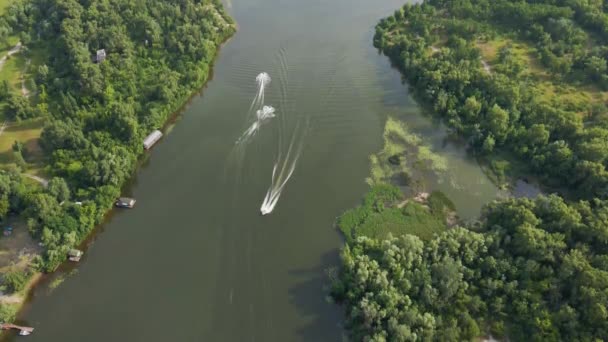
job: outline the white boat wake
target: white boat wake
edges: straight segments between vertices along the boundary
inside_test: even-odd
[[[303,118],[293,113],[294,107],[288,101],[289,79],[289,69],[286,54],[286,50],[281,49],[278,56],[280,65],[279,81],[281,97],[281,103],[280,103],[282,115],[278,117],[278,148],[276,161],[275,161],[272,174],[271,184],[267,191],[260,209],[261,215],[267,215],[273,212],[286,185],[294,173],[296,166],[301,154],[310,126],[310,118],[307,116]],[[294,125],[291,130],[288,120]],[[285,154],[285,147],[288,148]]]
[[[261,215],[268,215],[273,211],[287,183],[293,174],[302,149],[303,142],[307,133],[308,127],[308,120],[302,125],[299,118],[290,116],[290,107],[287,101],[289,81],[288,73],[289,71],[284,49],[279,52],[280,71],[279,76],[280,83],[281,101],[280,105],[282,113],[279,117],[278,132],[279,139],[277,144],[278,150],[277,158],[274,165],[272,174],[271,185],[267,191],[260,209]],[[295,119],[296,123],[295,127],[291,133],[291,139],[286,154],[283,153],[284,136],[287,132],[287,119]]]
[[[275,108],[271,106],[263,106],[263,108],[256,111],[256,119],[253,123],[241,136],[237,141],[236,144],[246,143],[258,132],[264,122],[276,116],[275,112]]]
[[[256,108],[260,108],[264,105],[265,90],[266,86],[271,83],[271,78],[269,74],[264,71],[256,76],[256,82],[258,86],[258,90],[251,104],[249,110],[249,114]]]
[[[273,167],[271,185],[267,191],[260,209],[261,215],[269,215],[275,208],[283,190],[293,174],[302,151],[305,142],[311,129],[311,121],[312,115],[298,116],[293,113],[295,107],[288,101],[289,79],[289,66],[287,62],[287,49],[281,48],[278,56],[280,65],[279,80],[281,99],[280,105],[281,115],[277,118],[278,122],[278,149],[277,158]],[[338,61],[334,70],[326,75],[329,79],[329,86],[324,89],[324,93],[319,102],[320,112],[322,112],[328,102],[334,95],[336,88],[336,76],[338,72],[338,68],[346,58],[344,54]],[[283,153],[286,140],[285,137],[290,137],[287,153]],[[287,120],[294,124],[292,131],[288,130],[289,125]]]
[[[237,145],[247,143],[258,131],[261,127],[263,122],[275,117],[275,109],[271,106],[264,106],[265,90],[266,86],[272,81],[268,73],[262,72],[256,76],[256,82],[258,86],[257,92],[252,102],[248,111],[248,116],[253,113],[255,113],[255,117],[253,122],[243,134],[237,139],[236,143]]]
[[[281,160],[280,156],[273,168],[271,183],[271,185],[267,192],[260,209],[261,214],[264,215],[270,214],[274,209],[286,184],[291,177],[295,169],[301,150],[300,145],[292,162],[289,159],[295,139],[293,139],[291,143],[285,159]],[[280,165],[279,173],[276,172]]]

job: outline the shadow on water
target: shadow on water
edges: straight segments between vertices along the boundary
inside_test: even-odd
[[[310,321],[303,327],[300,328],[296,331],[303,341],[340,341],[344,340],[345,332],[342,326],[335,322],[342,322],[344,314],[342,308],[334,303],[329,298],[330,280],[327,271],[339,264],[339,250],[335,249],[322,255],[317,266],[311,268],[295,269],[289,272],[290,275],[303,280],[289,289],[290,302],[294,304],[298,311],[302,316],[309,317]]]

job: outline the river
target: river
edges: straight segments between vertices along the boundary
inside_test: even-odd
[[[196,96],[160,143],[152,151],[127,192],[138,200],[133,210],[116,210],[99,230],[76,269],[61,285],[51,291],[48,280],[35,289],[32,300],[21,315],[21,321],[36,328],[27,341],[61,342],[152,341],[339,341],[343,337],[341,308],[327,301],[327,269],[337,266],[342,239],[333,225],[338,214],[359,203],[367,188],[365,179],[369,172],[369,155],[381,149],[383,125],[389,113],[402,119],[448,160],[450,181],[436,185],[453,199],[462,217],[475,217],[482,205],[498,193],[460,145],[449,143],[441,126],[423,114],[402,83],[400,75],[371,45],[375,22],[397,9],[403,0],[310,0],[233,0],[226,5],[240,27],[238,33],[222,48],[214,69],[214,76],[200,96]],[[283,150],[296,132],[295,144],[303,146],[295,170],[271,215],[260,216],[259,209],[270,183],[273,166],[278,152],[279,136]],[[267,89],[265,103],[276,107],[277,117],[262,126],[257,135],[247,145],[236,148],[234,143],[251,122],[246,114],[256,91],[255,76],[265,70],[273,79]]]

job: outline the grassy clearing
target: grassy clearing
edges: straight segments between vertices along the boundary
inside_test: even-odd
[[[508,42],[504,39],[498,38],[497,39],[486,41],[481,41],[477,42],[477,46],[480,50],[483,59],[487,61],[491,64],[497,59],[498,51],[503,46]]]
[[[26,152],[24,156],[27,162],[30,163],[33,169],[38,169],[42,166],[39,165],[42,159],[42,152],[38,143],[44,122],[41,118],[36,120],[31,120],[18,123],[8,123],[6,128],[0,136],[0,165],[14,163],[14,159],[12,147],[15,141],[23,142]]]
[[[408,234],[415,235],[424,240],[429,240],[436,234],[446,230],[443,220],[433,215],[427,207],[415,202],[410,202],[402,208],[392,208],[386,209],[381,212],[372,213],[367,218],[357,229],[357,234],[373,238],[384,239],[390,235],[397,236]]]
[[[19,41],[19,37],[16,35],[11,35],[13,36],[8,36],[4,41],[0,40],[0,57],[6,55],[8,51],[14,47]]]
[[[5,80],[8,81],[15,93],[20,93],[21,89],[21,77],[22,73],[25,69],[26,65],[26,60],[21,53],[10,56],[6,62],[0,70],[0,82]]]
[[[498,55],[501,48],[509,46],[513,55],[517,61],[521,62],[526,68],[523,72],[522,76],[532,77],[536,82],[536,88],[540,95],[540,99],[551,106],[559,102],[562,106],[565,102],[567,109],[579,112],[580,115],[585,115],[590,104],[604,103],[608,102],[608,92],[604,91],[593,85],[565,84],[563,79],[558,80],[545,69],[537,57],[537,53],[535,48],[524,42],[501,37],[487,41],[480,41],[476,43],[480,50],[482,58],[492,66],[499,65]]]
[[[3,14],[4,12],[8,7],[11,3],[11,0],[0,0],[0,14]]]
[[[591,87],[576,87],[571,85],[557,84],[550,82],[541,82],[537,84],[536,88],[541,95],[539,99],[543,102],[552,105],[559,105],[569,110],[575,111],[580,115],[584,115],[588,114],[589,105],[593,103],[604,103],[608,98],[608,94]]]
[[[386,184],[374,184],[366,196],[362,205],[344,213],[338,220],[338,226],[348,241],[363,236],[380,239],[386,239],[389,235],[396,236],[407,234],[412,234],[424,239],[429,239],[435,234],[446,230],[442,211],[445,205],[441,204],[441,213],[432,211],[429,207],[409,200],[402,208],[397,204],[404,199],[399,188]]]
[[[546,79],[550,76],[543,67],[537,57],[536,49],[525,43],[502,37],[499,37],[495,39],[487,41],[478,41],[477,45],[480,50],[482,58],[492,66],[497,66],[499,57],[498,55],[500,50],[505,47],[510,47],[512,53],[516,60],[526,65],[528,74],[540,79]]]

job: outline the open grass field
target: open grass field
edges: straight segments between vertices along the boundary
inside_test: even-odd
[[[358,227],[356,231],[359,236],[365,236],[373,238],[382,239],[387,238],[389,234],[393,236],[399,236],[405,234],[410,234],[415,235],[424,240],[430,240],[433,236],[446,230],[446,227],[442,220],[433,215],[428,208],[419,204],[414,202],[410,202],[403,209],[395,208],[389,208],[380,213],[374,213],[370,214],[363,224]]]
[[[16,54],[9,57],[4,65],[0,68],[0,82],[7,80],[11,86],[14,92],[21,92],[21,77],[22,73],[25,69],[26,65],[26,61],[24,57],[20,54]]]
[[[9,5],[10,5],[11,1],[12,0],[0,0],[0,14],[4,13],[4,12]]]
[[[508,46],[516,59],[524,64],[527,68],[526,72],[529,74],[534,76],[539,79],[546,79],[550,76],[543,67],[536,56],[536,49],[525,43],[502,37],[499,37],[495,39],[487,41],[480,41],[476,43],[481,52],[482,58],[492,66],[495,66],[498,62],[498,55],[501,48]]]
[[[38,143],[44,122],[45,121],[39,119],[18,123],[7,123],[7,125],[0,137],[0,164],[8,164],[14,162],[12,147],[15,141],[19,141],[23,143],[27,152],[26,161],[35,165],[39,162],[42,156],[42,152]]]
[[[486,41],[480,41],[476,43],[480,50],[482,58],[493,67],[499,64],[498,55],[501,48],[509,46],[515,58],[525,66],[522,76],[528,76],[535,80],[536,88],[541,95],[540,99],[546,103],[552,105],[555,99],[559,99],[560,104],[566,103],[568,109],[579,112],[580,115],[586,115],[588,112],[582,109],[588,108],[589,104],[604,103],[608,102],[608,92],[603,91],[596,86],[575,84],[569,83],[552,75],[546,70],[537,57],[537,53],[535,48],[524,42],[502,37],[499,37],[492,40]]]

